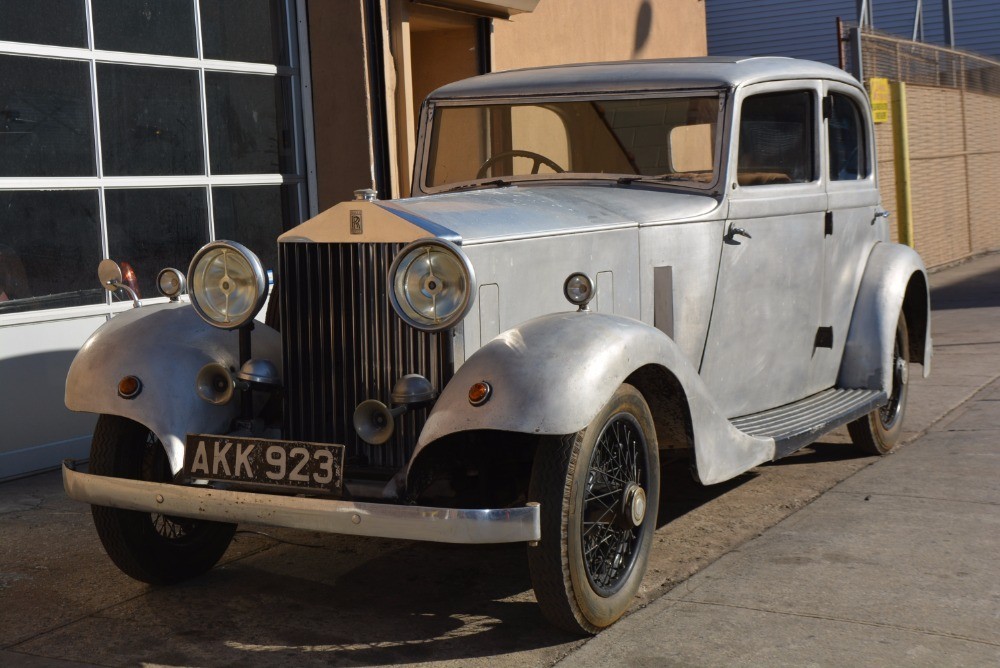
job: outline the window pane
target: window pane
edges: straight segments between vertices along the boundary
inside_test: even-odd
[[[830,117],[828,123],[830,174],[831,180],[851,180],[862,179],[867,176],[867,163],[863,130],[862,118],[856,105],[845,95],[831,94],[832,101]]]
[[[104,303],[104,291],[99,285],[96,272],[101,256],[101,241],[97,190],[80,191],[0,191],[0,314],[54,308]]]
[[[0,55],[0,176],[88,176],[96,174],[93,133],[93,118],[88,64],[84,62]]]
[[[548,175],[553,173],[647,175],[684,185],[711,184],[717,176],[715,153],[720,97],[714,96],[681,96],[639,100],[603,100],[596,102],[550,100],[536,104],[476,104],[435,107],[427,170],[429,187],[493,177]]]
[[[123,65],[98,64],[98,89],[101,123],[102,156],[106,175],[167,175],[204,174],[204,164],[198,76],[196,71]]]
[[[87,48],[87,40],[85,8],[85,0],[33,0],[29,2],[22,0],[0,0],[0,40],[62,46]]]
[[[814,181],[814,129],[813,94],[807,91],[757,95],[747,98],[743,103],[740,125],[738,180],[740,185],[758,185],[778,183]]]
[[[284,65],[288,63],[285,33],[286,26],[283,8],[284,3],[280,0],[201,0],[201,10],[203,53],[205,58]]]
[[[290,98],[289,84],[287,78],[261,75],[206,72],[206,91],[210,140],[211,170],[213,174],[264,173],[294,173],[292,161],[292,135],[287,105]]]
[[[231,240],[244,244],[260,257],[265,269],[277,269],[277,236],[299,222],[297,210],[297,186],[248,186],[244,187],[213,187],[213,201],[215,228],[215,238]]]
[[[95,48],[107,50],[192,57],[197,55],[193,5],[192,0],[92,0]]]
[[[118,262],[128,262],[136,273],[141,294],[146,298],[160,296],[155,285],[156,274],[165,267],[174,267],[186,274],[191,259],[195,252],[208,241],[207,194],[204,188],[154,188],[138,189],[107,190],[105,194],[110,258]]]

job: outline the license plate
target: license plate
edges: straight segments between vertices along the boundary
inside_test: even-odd
[[[341,494],[343,484],[343,466],[345,449],[343,445],[200,434],[187,435],[184,469],[191,478],[236,483],[243,487],[330,494]]]

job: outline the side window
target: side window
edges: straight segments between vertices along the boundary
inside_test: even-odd
[[[741,186],[807,182],[815,180],[814,159],[814,94],[808,90],[755,95],[744,99],[741,113],[737,178]]]
[[[863,179],[868,176],[866,148],[863,117],[855,102],[845,95],[835,93],[831,93],[830,114],[828,122],[829,159],[830,179],[835,181]]]

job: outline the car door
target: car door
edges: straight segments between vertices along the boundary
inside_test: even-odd
[[[826,158],[823,162],[828,196],[828,210],[823,243],[823,284],[820,319],[829,332],[828,347],[817,348],[812,367],[813,384],[831,386],[836,382],[856,296],[868,255],[878,239],[880,227],[875,224],[880,197],[874,160],[873,132],[866,100],[858,89],[838,82],[826,82],[823,109]]]
[[[795,401],[819,390],[811,371],[821,313],[824,224],[827,196],[820,163],[821,144],[820,113],[822,82],[797,82],[757,84],[737,91],[737,111],[729,173],[730,212],[724,237],[714,304],[701,369],[703,379],[727,417],[744,415]]]

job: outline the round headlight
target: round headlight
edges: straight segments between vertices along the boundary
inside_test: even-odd
[[[473,268],[468,259],[456,245],[442,239],[428,239],[415,242],[403,248],[393,261],[389,274],[392,304],[399,317],[412,326],[423,331],[437,331],[453,327],[467,314],[472,305],[474,292],[476,288]]]
[[[580,272],[576,272],[567,277],[563,287],[564,295],[569,302],[579,307],[585,309],[595,295],[594,286],[593,282],[587,274]]]
[[[179,270],[172,268],[165,268],[158,273],[157,280],[157,287],[161,295],[176,300],[177,297],[185,291],[186,287],[186,280],[183,274]]]
[[[188,274],[192,304],[201,317],[214,326],[226,329],[238,328],[252,319],[262,307],[267,295],[267,283],[261,263],[255,254],[241,244],[229,241],[216,241],[203,246],[193,257]]]

